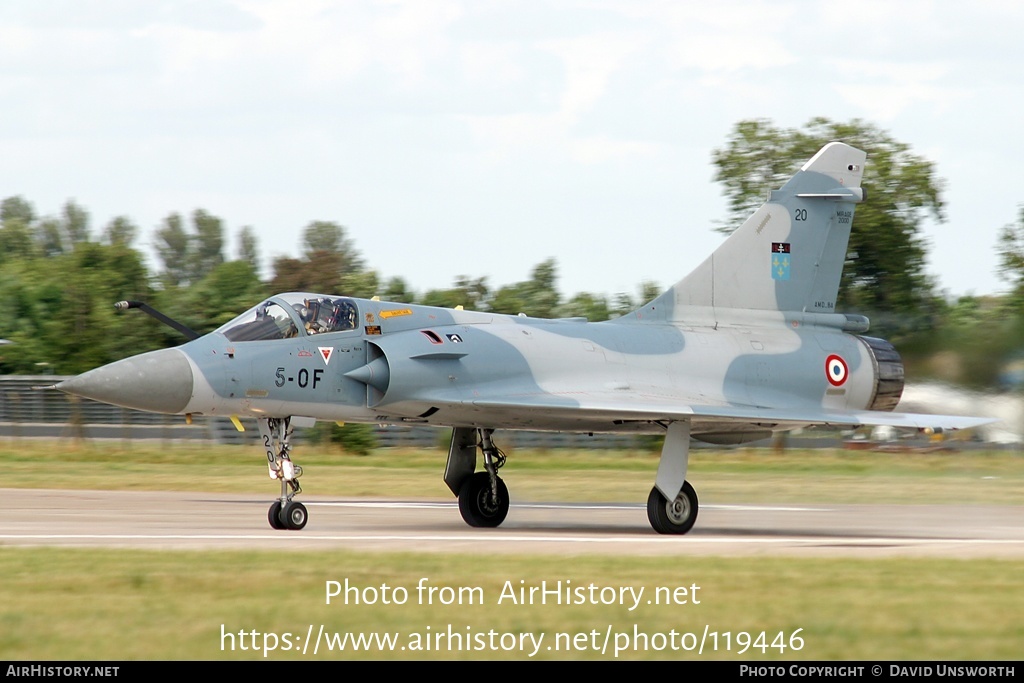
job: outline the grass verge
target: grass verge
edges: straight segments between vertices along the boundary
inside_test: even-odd
[[[574,557],[570,567],[558,557],[503,557],[335,552],[177,552],[0,548],[0,620],[0,659],[310,659],[315,645],[301,652],[308,633],[394,634],[396,646],[330,647],[321,639],[317,659],[531,659],[583,659],[844,659],[1017,660],[1024,637],[1024,562],[892,559],[874,561],[805,559],[656,558]],[[540,587],[545,580],[550,590],[558,585],[585,588],[579,604],[520,604],[509,597],[508,588]],[[634,610],[632,593],[610,605],[590,604],[589,584],[599,588],[644,590]],[[360,601],[372,598],[376,604],[345,604],[345,591],[326,605],[327,581],[359,588]],[[675,589],[673,604],[649,604],[659,587]],[[435,589],[432,599],[416,590],[421,579]],[[705,638],[704,653],[686,651]],[[597,603],[612,593],[597,591]]]
[[[0,659],[311,659],[314,645],[300,652],[309,632],[395,634],[395,649],[377,643],[358,649],[320,648],[317,659],[527,659],[539,641],[534,659],[686,659],[951,660],[1017,659],[1024,639],[1024,562],[1008,560],[760,558],[696,557],[556,557],[324,552],[203,552],[0,547]],[[900,455],[837,451],[738,451],[694,451],[690,471],[704,502],[838,502],[1019,504],[1024,498],[1024,462],[1017,453],[975,452]],[[11,442],[0,444],[8,487],[185,490],[267,493],[270,489],[258,448]],[[511,452],[505,475],[519,500],[644,501],[657,467],[657,455],[644,452]],[[307,492],[340,496],[449,497],[440,479],[445,455],[438,451],[381,451],[363,458],[309,448],[298,452]],[[507,582],[511,588],[553,586],[645,589],[634,611],[617,598],[609,604],[516,604],[507,598],[497,603]],[[324,604],[327,581],[378,590],[375,604]],[[646,604],[658,588],[690,588],[698,584],[700,604]],[[433,604],[422,604],[416,588],[421,579],[441,590]],[[383,604],[383,586],[408,590],[406,604]],[[703,655],[686,649],[704,635],[708,632]],[[444,596],[467,604],[441,604]]]
[[[922,454],[898,454],[835,450],[795,450],[779,453],[764,449],[694,450],[690,459],[690,479],[698,490],[702,502],[771,502],[1020,504],[1024,499],[1024,457],[1012,451],[959,451]],[[182,490],[267,493],[275,490],[268,480],[260,448],[171,444],[165,446],[24,441],[0,443],[0,461],[5,463],[4,485],[21,488],[58,488],[116,490]],[[503,476],[519,501],[645,501],[657,469],[658,453],[644,452],[554,450],[511,452]],[[381,496],[405,498],[450,498],[442,479],[446,453],[438,450],[380,450],[367,457],[303,446],[293,456],[304,469],[303,486],[307,493],[341,496]]]

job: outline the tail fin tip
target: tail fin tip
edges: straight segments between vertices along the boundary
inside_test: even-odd
[[[855,205],[865,199],[861,185],[867,153],[841,142],[829,142],[809,159],[780,189],[770,192],[768,200],[691,273],[655,300],[658,316],[665,315],[679,319],[691,314],[686,308],[734,309],[834,313],[839,284],[847,249]]]
[[[850,188],[860,188],[866,157],[866,153],[842,142],[834,141],[825,145],[809,160],[801,167],[801,171],[819,173],[833,178],[840,186]]]

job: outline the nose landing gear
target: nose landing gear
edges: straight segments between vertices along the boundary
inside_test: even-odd
[[[292,462],[290,458],[292,427],[290,418],[259,418],[258,423],[268,463],[269,476],[272,480],[276,479],[281,481],[281,497],[271,505],[268,511],[268,520],[271,527],[277,530],[302,530],[308,521],[308,512],[303,504],[292,499],[302,491],[298,481],[303,469]]]

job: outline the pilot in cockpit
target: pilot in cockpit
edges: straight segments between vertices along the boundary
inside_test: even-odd
[[[340,298],[332,300],[326,297],[305,300],[302,305],[296,303],[295,307],[303,321],[307,333],[312,335],[327,332],[334,332],[355,329],[357,321],[358,314],[355,304],[347,298]]]
[[[332,329],[336,331],[342,331],[356,329],[357,323],[358,313],[354,302],[346,298],[339,298],[334,301],[334,316]]]

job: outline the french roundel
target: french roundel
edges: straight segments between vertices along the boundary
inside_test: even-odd
[[[848,366],[842,357],[833,354],[827,357],[825,365],[826,376],[830,384],[837,387],[843,385],[847,379],[848,375]]]

